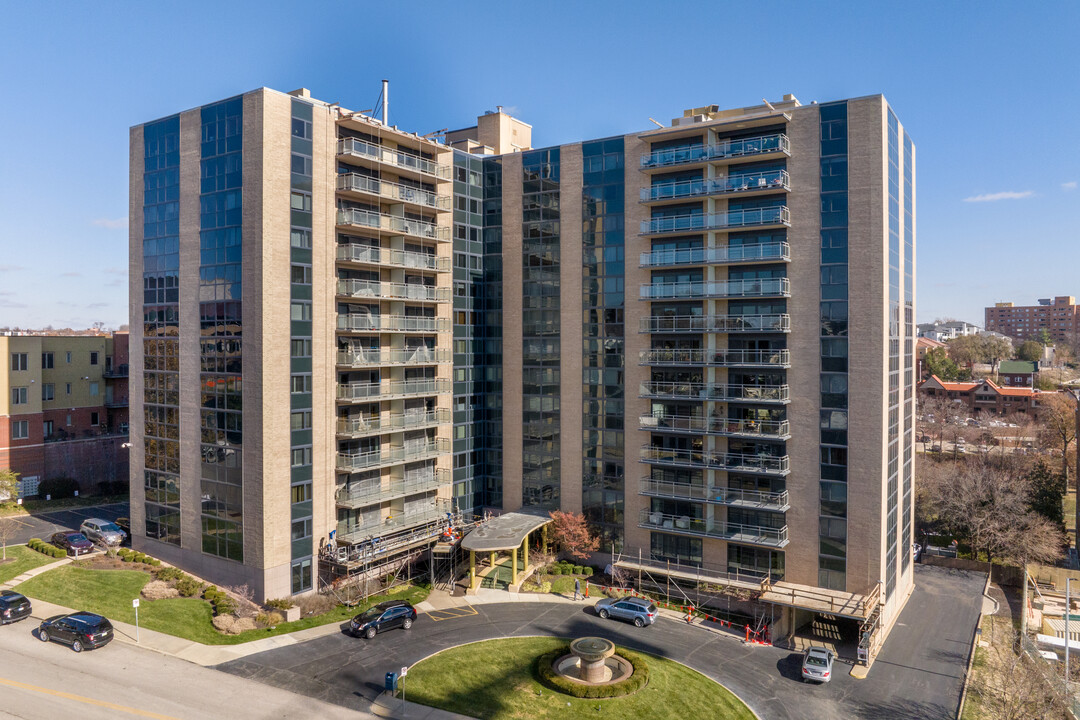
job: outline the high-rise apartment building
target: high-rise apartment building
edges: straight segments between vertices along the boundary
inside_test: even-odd
[[[134,395],[142,400],[133,435],[133,520],[141,545],[222,583],[248,582],[262,597],[302,592],[371,560],[424,547],[447,513],[583,511],[618,562],[645,564],[652,572],[692,572],[714,584],[758,588],[761,602],[784,609],[776,628],[788,633],[818,610],[852,618],[872,638],[891,625],[912,588],[914,393],[914,146],[882,96],[803,106],[795,99],[724,111],[715,106],[691,109],[666,128],[533,150],[532,128],[499,110],[435,141],[297,93],[260,90],[132,129],[131,201]]]
[[[1010,302],[1001,302],[984,309],[986,329],[1020,340],[1039,339],[1044,333],[1053,341],[1075,342],[1080,340],[1080,307],[1072,296],[1059,296],[1052,298],[1039,299],[1036,306],[1015,306]]]

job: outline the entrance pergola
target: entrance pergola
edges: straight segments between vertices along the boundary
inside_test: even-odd
[[[512,585],[518,585],[518,549],[523,551],[523,573],[528,574],[528,541],[529,535],[552,521],[549,517],[511,512],[492,518],[470,532],[461,540],[461,546],[469,552],[470,589],[476,589],[478,579],[476,573],[476,552],[489,553],[491,567],[494,568],[497,553],[510,551],[511,555],[512,577]]]

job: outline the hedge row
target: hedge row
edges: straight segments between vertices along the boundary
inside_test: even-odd
[[[539,656],[535,670],[538,680],[550,689],[579,698],[599,699],[624,696],[638,691],[648,683],[649,669],[644,655],[616,646],[616,654],[633,664],[634,671],[630,677],[622,681],[607,685],[588,685],[572,681],[557,674],[553,668],[553,663],[559,658],[570,653],[569,644],[556,650]]]
[[[28,547],[36,551],[54,558],[66,558],[68,554],[66,549],[55,546],[44,541],[38,538],[32,538],[27,544]]]
[[[588,578],[594,574],[594,569],[590,566],[575,565],[565,561],[561,561],[550,566],[548,570],[551,574],[558,575],[583,575]]]
[[[161,567],[161,561],[151,557],[141,552],[137,552],[127,548],[122,548],[117,551],[117,556],[124,562],[132,562],[144,564],[156,567]]]

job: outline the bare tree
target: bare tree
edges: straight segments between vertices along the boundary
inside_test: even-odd
[[[0,517],[0,545],[2,545],[2,557],[0,560],[7,561],[6,552],[6,548],[14,536],[16,531],[16,526],[13,518],[7,517]]]
[[[991,640],[994,652],[987,653],[987,662],[973,678],[970,688],[972,693],[978,697],[984,710],[989,711],[987,716],[1005,720],[1056,720],[1066,716],[1066,706],[1062,683],[1054,681],[1029,657],[1020,648],[1018,635],[1010,625],[1002,623],[994,625],[995,629]]]
[[[1047,440],[1047,445],[1056,449],[1060,448],[1062,455],[1062,474],[1064,486],[1067,490],[1069,482],[1069,447],[1076,437],[1076,410],[1074,401],[1059,393],[1048,393],[1039,396],[1039,424],[1041,428],[1043,437]]]

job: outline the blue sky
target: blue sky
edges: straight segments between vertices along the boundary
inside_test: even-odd
[[[918,320],[953,316],[982,324],[982,307],[1004,299],[1030,305],[1037,297],[1080,293],[1077,211],[1080,207],[1080,120],[1079,3],[933,2],[551,2],[517,3],[43,2],[5,1],[0,63],[5,101],[0,117],[0,213],[7,219],[0,235],[0,326],[117,326],[127,321],[127,181],[129,126],[265,85],[282,91],[307,86],[316,97],[355,109],[373,107],[382,77],[391,79],[391,122],[418,132],[466,126],[499,103],[533,126],[535,147],[647,129],[650,116],[666,122],[687,107],[714,104],[733,108],[793,93],[805,104],[883,92],[917,144]]]

